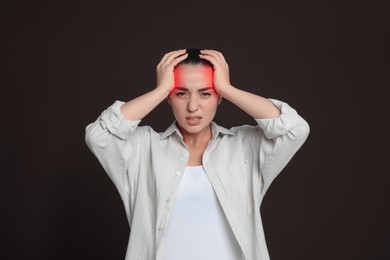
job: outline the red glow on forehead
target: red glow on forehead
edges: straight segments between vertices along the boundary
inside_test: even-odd
[[[181,65],[175,68],[174,75],[175,87],[181,87],[189,89],[195,87],[200,87],[205,88],[203,87],[213,86],[213,70],[211,67],[202,65]]]

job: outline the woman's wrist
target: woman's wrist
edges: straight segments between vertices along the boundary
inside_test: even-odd
[[[173,89],[174,88],[170,86],[170,87],[162,85],[157,85],[155,89],[153,90],[164,96],[165,97],[167,97]]]
[[[230,84],[227,84],[223,87],[221,87],[217,89],[216,90],[219,95],[226,99],[229,99],[229,95],[230,96],[234,94],[234,90],[236,90],[236,88]]]

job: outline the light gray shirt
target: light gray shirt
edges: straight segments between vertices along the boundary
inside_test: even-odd
[[[86,142],[115,185],[123,201],[130,228],[130,233],[125,260],[164,260],[165,245],[162,236],[170,218],[181,178],[189,158],[189,152],[184,144],[182,136],[175,122],[164,132],[158,133],[148,126],[138,126],[141,120],[133,121],[125,119],[120,111],[120,106],[125,102],[117,101],[99,116],[97,120],[86,127]],[[264,196],[271,183],[282,170],[306,140],[310,131],[307,122],[287,103],[274,99],[269,99],[282,111],[278,118],[256,119],[257,126],[244,125],[227,129],[212,122],[212,137],[202,157],[203,167],[212,185],[233,232],[242,250],[245,260],[262,260],[269,259],[260,213],[260,206]]]

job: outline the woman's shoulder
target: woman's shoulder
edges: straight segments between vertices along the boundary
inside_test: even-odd
[[[230,127],[225,127],[221,126],[214,122],[213,122],[212,126],[213,130],[226,135],[230,135],[232,137],[239,137],[245,135],[247,135],[256,131],[261,130],[258,125],[251,125],[247,124],[234,126]]]

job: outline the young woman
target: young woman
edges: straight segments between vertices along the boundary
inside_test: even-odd
[[[166,53],[157,67],[157,88],[126,103],[117,101],[102,113],[97,120],[86,127],[86,142],[116,186],[122,198],[131,230],[125,260],[193,260],[221,259],[226,260],[252,260],[269,259],[259,208],[264,196],[271,183],[306,140],[310,130],[307,122],[287,103],[274,99],[269,99],[238,89],[230,84],[228,65],[220,52],[212,50],[184,49]],[[256,126],[245,125],[226,129],[212,122],[222,98],[230,101],[255,119]],[[164,132],[158,133],[148,126],[138,126],[141,120],[166,98],[171,106],[176,121]]]

